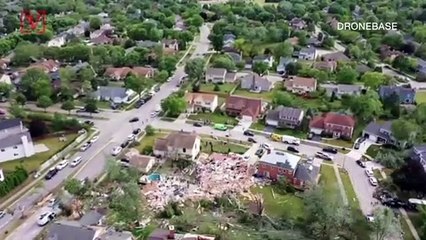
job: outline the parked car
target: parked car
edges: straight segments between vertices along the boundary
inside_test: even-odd
[[[292,146],[288,146],[287,149],[288,151],[296,153],[299,153],[299,150]]]
[[[273,149],[270,145],[266,143],[263,143],[262,142],[261,147],[267,150],[272,150]]]
[[[327,148],[323,148],[322,151],[325,152],[335,154],[339,153],[337,152],[339,151],[335,148],[329,147],[325,147]]]
[[[134,141],[136,137],[134,134],[132,134],[128,136],[128,140],[130,141]]]
[[[151,114],[151,118],[156,118],[159,114],[161,112],[157,111],[152,111],[154,112],[151,112],[150,116]]]
[[[44,226],[50,222],[54,219],[55,219],[56,215],[54,212],[49,212],[51,211],[44,213],[38,217],[37,224],[40,226]]]
[[[83,122],[86,124],[92,126],[94,125],[94,122],[87,120]]]
[[[357,160],[356,162],[360,167],[365,168],[366,168],[366,163],[365,165],[364,161],[360,160]]]
[[[60,202],[55,198],[51,198],[50,200],[49,198],[48,205],[49,207],[53,207]]]
[[[333,160],[333,158],[327,154],[322,152],[317,152],[315,155],[315,156],[324,160],[329,160],[329,161]]]
[[[95,136],[90,140],[90,144],[91,142],[92,144],[96,142],[99,138],[99,136]]]
[[[80,150],[80,151],[84,151],[83,152],[87,150],[91,145],[91,143],[89,142],[84,143],[81,147]]]
[[[132,131],[134,132],[131,132],[135,135],[139,135],[137,134],[141,133],[142,130],[139,128],[136,129]]]
[[[113,148],[112,152],[112,156],[116,156],[122,151],[122,147],[118,146],[117,146]]]
[[[374,177],[369,177],[369,181],[372,186],[377,186],[378,184],[378,182],[376,178]]]
[[[129,120],[130,124],[131,123],[139,121],[139,118],[135,117]]]
[[[257,143],[257,142],[254,138],[250,137],[249,137],[247,141],[251,143]]]
[[[354,149],[359,149],[360,145],[361,144],[357,142],[356,144],[355,142]]]
[[[135,103],[135,108],[139,108],[146,103],[145,102],[145,101],[141,99],[139,100]]]
[[[196,122],[192,125],[195,127],[202,127],[202,124],[198,122]]]
[[[367,222],[374,222],[374,215],[370,214],[365,216],[367,217],[366,218]]]
[[[0,211],[0,219],[4,217],[6,214],[4,211]]]
[[[74,167],[81,163],[82,159],[82,158],[81,156],[77,156],[77,157],[73,159],[70,165],[72,167]]]
[[[50,169],[45,176],[45,180],[49,180],[55,176],[58,172],[58,169],[57,169],[54,167]]]
[[[254,135],[254,133],[248,130],[246,130],[245,132],[244,130],[244,135],[247,136],[253,137]]]
[[[61,170],[63,169],[68,165],[68,161],[66,160],[62,160],[61,163],[60,161],[56,167],[57,170]]]
[[[365,172],[368,177],[372,177],[374,174],[372,170],[366,169]]]
[[[262,157],[263,153],[264,155],[265,150],[261,148],[259,149],[255,152],[255,155],[259,157],[259,158]]]

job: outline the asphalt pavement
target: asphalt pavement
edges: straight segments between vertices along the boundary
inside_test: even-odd
[[[74,169],[69,166],[62,170],[50,180],[44,182],[43,186],[37,189],[32,193],[23,197],[13,204],[15,208],[18,206],[25,209],[34,209],[34,204],[41,195],[45,195],[55,189],[69,177],[72,173],[76,173],[76,178],[81,180],[87,177],[93,179],[100,176],[104,169],[106,162],[111,156],[111,151],[113,147],[119,145],[126,140],[128,135],[130,135],[135,128],[139,128],[143,129],[155,119],[150,117],[150,113],[155,110],[162,100],[168,96],[176,90],[176,86],[180,80],[185,74],[183,66],[177,68],[170,81],[162,85],[159,92],[154,95],[152,99],[138,109],[135,109],[114,114],[114,116],[108,120],[93,120],[96,127],[100,130],[99,139],[88,149],[84,152],[79,152],[69,158],[72,159],[77,156],[84,158],[79,170]],[[11,233],[8,235],[7,240],[23,239],[33,239],[44,229],[36,224],[37,217],[46,209],[38,209],[30,216]],[[196,47],[190,58],[196,58],[207,52],[209,48],[209,43],[208,36],[210,31],[207,25],[203,25],[200,29],[200,37],[198,41],[193,43]],[[7,215],[0,220],[0,225],[4,229],[10,220],[19,218],[20,213],[16,209],[14,216]],[[134,117],[138,117],[140,121],[134,124],[129,123],[129,120]]]

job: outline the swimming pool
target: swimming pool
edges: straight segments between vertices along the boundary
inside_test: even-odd
[[[161,178],[160,174],[156,173],[153,173],[149,175],[148,178],[150,181],[160,181],[161,179]]]

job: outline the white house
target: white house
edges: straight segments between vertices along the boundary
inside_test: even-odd
[[[198,135],[190,133],[180,132],[174,132],[176,133],[171,133],[165,138],[158,138],[155,143],[154,148],[154,155],[158,157],[163,157],[175,159],[189,159],[194,161],[200,152],[201,148],[201,139]]]
[[[49,41],[47,45],[49,46],[47,47],[63,47],[61,46],[65,45],[66,41],[65,36],[59,36],[55,38],[54,38]]]
[[[205,77],[205,81],[207,82],[220,83],[224,83],[226,78],[227,70],[224,68],[209,68],[206,70]]]
[[[0,77],[0,83],[12,84],[11,83],[11,79],[9,75],[5,74],[1,74]]]
[[[117,104],[122,103],[127,103],[130,99],[131,96],[135,94],[134,91],[125,89],[126,88],[118,87],[112,87],[102,86],[98,88],[98,90],[92,93],[92,97],[93,97],[98,100],[103,101],[110,101]]]
[[[33,143],[29,132],[27,128],[25,128],[21,120],[17,119],[9,119],[7,120],[0,121],[0,162],[4,162],[12,160],[31,156],[35,154]]]
[[[215,110],[218,106],[218,96],[213,94],[197,93],[190,93],[188,92],[185,96],[185,98],[188,104],[188,112],[196,112],[205,111],[214,112]]]

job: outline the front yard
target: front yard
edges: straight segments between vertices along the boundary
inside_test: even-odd
[[[327,196],[332,196],[338,193],[337,176],[336,178],[335,172],[333,166],[325,164],[322,164],[320,170],[320,182],[323,186],[325,192]]]
[[[238,124],[238,120],[234,117],[230,117],[228,116],[224,113],[220,113],[216,112],[212,113],[206,113],[198,113],[194,115],[191,115],[187,118],[189,119],[199,121],[206,121],[214,123],[226,124],[231,125],[236,125]]]
[[[417,92],[416,93],[415,100],[417,104],[425,103],[426,101],[426,91],[419,91]]]
[[[372,145],[367,149],[366,153],[367,155],[373,158],[375,158],[380,150],[381,147],[378,145]]]
[[[211,138],[202,138],[201,141],[201,151],[205,153],[210,154],[214,152],[219,153],[228,153],[230,152],[239,154],[243,154],[247,151],[248,147],[244,145],[237,144],[225,141],[215,140]]]
[[[139,152],[143,153],[142,152],[143,150],[148,147],[153,147],[157,138],[161,138],[167,136],[168,132],[160,132],[157,130],[155,130],[155,134],[151,136],[149,136],[145,135],[142,139],[141,138],[140,145],[135,148],[139,150]]]
[[[304,210],[304,203],[302,198],[298,197],[293,194],[280,194],[273,192],[273,188],[270,186],[265,186],[261,187],[255,187],[251,188],[252,193],[258,193],[262,194],[264,202],[266,213],[269,216],[277,218],[293,219],[304,218],[305,215]]]
[[[16,167],[21,165],[29,172],[37,170],[40,166],[42,164],[70,144],[77,138],[78,134],[69,134],[65,136],[67,140],[62,142],[58,140],[58,136],[53,136],[35,141],[33,145],[40,144],[44,144],[49,150],[44,152],[38,153],[30,157],[15,160],[2,163],[0,163],[0,167],[6,171],[13,171]]]

